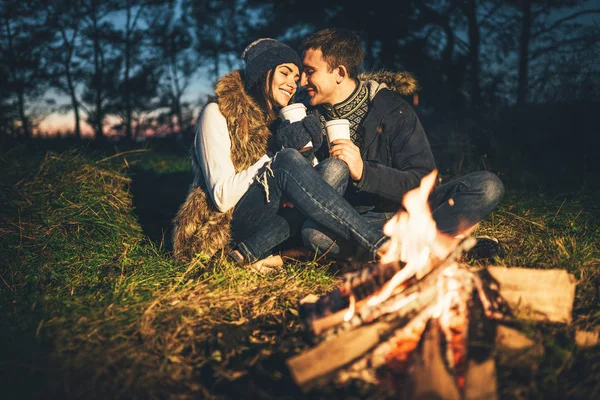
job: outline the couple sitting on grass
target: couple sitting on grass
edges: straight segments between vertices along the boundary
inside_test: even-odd
[[[421,179],[436,168],[429,142],[416,113],[402,97],[416,91],[416,81],[406,72],[359,75],[363,54],[360,38],[350,31],[326,28],[310,36],[303,43],[303,59],[290,47],[274,39],[260,39],[250,44],[242,54],[246,68],[231,72],[218,80],[215,93],[201,113],[192,151],[194,182],[175,219],[173,247],[175,257],[188,261],[200,253],[212,257],[223,252],[229,260],[244,265],[256,265],[263,259],[281,260],[277,252],[295,236],[309,251],[335,259],[351,259],[361,262],[377,262],[388,237],[383,232],[383,225],[399,211],[404,194],[419,186]],[[453,235],[467,234],[498,205],[504,194],[503,184],[495,174],[483,171],[468,174],[453,181],[437,185],[430,194],[429,204],[439,231]],[[278,119],[278,111],[303,94],[308,113],[304,119],[292,123]],[[325,122],[334,119],[349,119],[351,138],[326,143]],[[314,144],[311,150],[299,152],[309,140]],[[303,92],[296,96],[299,82]],[[317,166],[311,162],[316,156]]]

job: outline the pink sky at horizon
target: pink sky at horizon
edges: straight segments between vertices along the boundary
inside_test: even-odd
[[[70,111],[67,113],[52,113],[42,120],[34,131],[34,136],[54,137],[58,136],[65,137],[73,133],[75,129],[75,121],[74,112]],[[106,115],[104,122],[104,135],[111,135],[110,127],[121,122],[120,118],[113,115]],[[82,137],[92,137],[94,132],[92,127],[85,121],[85,112],[80,117],[80,126]],[[201,108],[199,107],[195,107],[194,112],[196,118]],[[143,136],[152,136],[151,131],[147,130]]]
[[[38,128],[34,131],[34,135],[43,135],[52,136],[74,132],[75,126],[75,119],[73,110],[66,113],[54,112],[45,117],[39,124]],[[212,92],[212,84],[209,79],[201,79],[191,84],[188,89],[187,93],[182,100],[186,101],[192,104],[200,104],[202,99],[206,99],[207,94]],[[80,110],[80,126],[83,136],[92,136],[93,130],[91,126],[85,122],[85,118],[86,114]],[[109,126],[119,122],[119,117],[108,115],[105,120],[105,134]],[[62,103],[69,101],[66,97],[61,95],[55,99]],[[194,115],[198,114],[200,107],[196,105],[194,108]]]

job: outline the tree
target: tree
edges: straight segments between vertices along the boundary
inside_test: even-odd
[[[182,101],[183,96],[194,78],[198,67],[198,63],[193,51],[193,46],[192,36],[187,27],[189,22],[185,13],[177,20],[175,10],[171,7],[159,7],[149,14],[154,23],[149,33],[152,40],[152,46],[156,51],[157,66],[160,70],[158,91],[159,99],[159,107],[168,109],[166,113],[161,114],[156,118],[170,126],[171,134],[178,134],[181,139],[187,142],[190,138],[188,126],[192,122],[183,118],[191,114],[183,111],[190,106]],[[176,118],[176,125],[172,119]]]
[[[39,10],[43,9],[42,5],[35,1],[25,2],[14,0],[5,0],[0,5],[0,56],[6,76],[3,83],[6,92],[5,96],[13,102],[19,123],[15,125],[15,132],[19,135],[31,137],[33,128],[27,106],[27,100],[32,101],[41,97],[45,90],[42,79],[42,62],[48,40],[48,36],[40,19],[41,14]],[[13,109],[9,102],[7,109]]]
[[[85,71],[84,84],[81,99],[87,115],[86,120],[93,128],[95,139],[103,139],[104,131],[104,122],[110,106],[109,101],[111,96],[115,93],[119,77],[118,60],[119,56],[116,51],[114,44],[116,40],[117,33],[110,19],[111,16],[116,15],[119,1],[107,1],[99,2],[95,0],[83,0],[82,5],[84,18],[84,25],[81,35],[80,50],[82,60],[87,60]]]
[[[519,25],[518,60],[518,85],[516,91],[516,104],[526,104],[532,91],[539,93],[547,89],[548,76],[555,72],[556,62],[561,58],[565,61],[575,54],[580,57],[590,50],[595,58],[595,63],[599,61],[594,53],[594,48],[600,41],[596,26],[585,25],[580,21],[581,17],[588,15],[600,15],[600,8],[585,8],[591,2],[587,0],[554,0],[550,1],[536,0],[513,0],[509,2],[510,7],[508,19],[516,20]],[[537,80],[531,81],[530,77],[532,70],[536,71]],[[508,29],[508,33],[514,30]]]
[[[218,79],[223,64],[229,71],[240,65],[240,57],[243,50],[250,42],[263,36],[265,32],[262,28],[267,25],[267,21],[271,21],[263,6],[251,5],[249,0],[205,0],[199,1],[185,0],[182,5],[183,13],[189,15],[194,34],[195,48],[202,66],[210,66],[211,75]],[[269,29],[270,34],[276,33],[274,29]]]
[[[47,78],[53,88],[69,96],[71,108],[74,114],[75,136],[81,139],[80,112],[80,103],[78,89],[84,78],[84,65],[76,50],[81,47],[80,33],[84,20],[80,1],[60,0],[50,1],[46,9],[47,14],[46,27],[50,29],[52,33],[57,33],[57,37],[49,45],[49,57],[47,61]]]

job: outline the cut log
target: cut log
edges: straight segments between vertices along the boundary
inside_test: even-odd
[[[440,340],[441,336],[439,322],[435,319],[431,319],[423,335],[419,348],[411,357],[411,367],[409,373],[411,384],[412,399],[439,399],[458,400],[461,398],[455,377],[450,372],[445,362]]]
[[[597,346],[599,341],[599,333],[596,331],[589,331],[575,330],[575,343],[577,347],[582,348],[587,348]]]
[[[465,386],[463,396],[465,400],[497,400],[496,366],[493,358],[489,358],[481,363],[478,363],[472,360],[469,360],[465,378]]]
[[[353,378],[363,379],[365,370],[374,370],[384,365],[395,373],[400,374],[404,373],[408,364],[408,360],[415,348],[419,345],[422,335],[426,328],[428,322],[435,310],[433,306],[424,310],[416,316],[411,319],[408,324],[392,333],[388,339],[379,344],[368,354],[341,371],[339,372],[339,381],[347,381]]]
[[[488,267],[480,272],[483,279],[491,277],[500,295],[506,302],[517,318],[542,322],[561,323],[571,324],[572,319],[572,311],[575,293],[576,281],[573,275],[564,270],[555,269],[551,270],[544,270],[525,268]]]
[[[361,356],[382,341],[397,327],[397,323],[382,321],[342,333],[336,339],[323,342],[311,349],[288,359],[286,363],[293,379],[302,390],[309,390],[315,382],[340,368]]]
[[[544,355],[544,348],[542,342],[533,340],[517,330],[503,325],[498,325],[496,329],[496,357],[499,365],[510,367],[522,367],[537,368]]]

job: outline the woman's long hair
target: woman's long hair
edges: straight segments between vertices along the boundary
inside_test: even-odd
[[[271,121],[277,118],[276,104],[273,103],[273,94],[272,87],[275,69],[271,69],[257,80],[254,85],[245,88],[250,96],[252,96],[264,113],[267,121]]]

